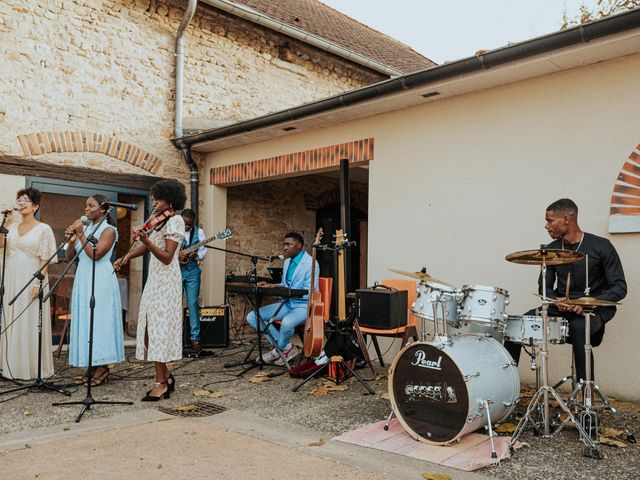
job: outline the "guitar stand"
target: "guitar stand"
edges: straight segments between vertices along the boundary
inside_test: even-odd
[[[364,379],[357,374],[353,368],[349,366],[347,362],[344,361],[343,357],[338,355],[339,356],[332,356],[330,360],[319,369],[315,371],[291,389],[294,392],[298,391],[304,384],[320,375],[325,373],[331,364],[336,366],[340,365],[350,372],[358,381],[371,395],[375,395],[375,391],[368,385]],[[335,379],[324,376],[337,385],[339,385],[345,381],[341,380],[337,374]]]

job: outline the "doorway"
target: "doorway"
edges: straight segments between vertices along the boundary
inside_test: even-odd
[[[38,214],[39,220],[51,226],[58,244],[63,241],[65,228],[83,215],[86,198],[97,193],[104,195],[111,201],[136,204],[140,210],[136,212],[125,209],[112,209],[111,214],[118,232],[118,240],[113,257],[124,254],[129,248],[132,225],[142,224],[150,209],[150,191],[132,188],[38,177],[26,177],[26,185],[36,188],[42,193],[41,204]],[[135,330],[128,318],[137,319],[137,309],[147,271],[148,255],[140,261],[133,263],[117,275],[120,288],[125,332],[130,333]],[[59,316],[68,314],[75,269],[73,265],[60,281],[50,301],[53,342],[59,342],[64,323],[57,320]],[[68,265],[62,262],[66,253],[62,251],[58,259],[58,263],[50,265],[48,272],[50,285],[59,280]]]

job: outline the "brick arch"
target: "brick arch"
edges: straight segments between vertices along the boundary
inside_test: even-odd
[[[610,213],[609,232],[640,232],[640,144],[633,150],[624,164],[616,180],[612,194],[610,205]]]
[[[153,174],[157,174],[163,162],[156,156],[130,143],[120,140],[116,137],[91,131],[60,131],[56,132],[42,132],[19,135],[17,137],[25,156],[34,156],[51,153],[80,152],[90,152],[103,154],[124,162],[141,168]]]
[[[333,205],[340,202],[340,189],[335,189],[333,190],[329,190],[322,193],[315,197],[311,197],[305,198],[305,205],[307,209],[314,210],[318,210],[330,205]],[[356,208],[365,212],[368,211],[368,195],[365,193],[360,191],[350,190],[350,197],[351,207]]]

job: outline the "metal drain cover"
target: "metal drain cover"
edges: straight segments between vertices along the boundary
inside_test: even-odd
[[[211,416],[226,411],[226,407],[210,403],[202,402],[196,402],[180,407],[171,408],[163,407],[158,407],[158,410],[166,414],[183,417],[202,417]],[[190,407],[196,407],[194,408],[188,408]]]

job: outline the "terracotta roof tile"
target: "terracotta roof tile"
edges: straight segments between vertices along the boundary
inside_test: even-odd
[[[436,64],[404,44],[353,19],[333,9],[317,0],[232,0],[236,3],[245,5],[258,11],[270,17],[324,38],[405,73],[409,73],[436,65]]]

